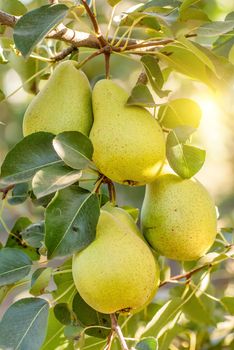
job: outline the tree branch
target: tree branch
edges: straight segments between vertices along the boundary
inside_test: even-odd
[[[103,36],[100,28],[95,15],[94,14],[91,10],[89,6],[86,1],[87,0],[82,0],[82,2],[89,17],[91,21],[95,32],[97,36],[97,38],[100,44],[100,47],[103,47],[107,45],[107,42]]]
[[[119,339],[122,350],[129,350],[127,344],[125,340],[121,329],[119,325],[118,324],[117,319],[115,313],[111,314],[110,313],[111,322],[113,331],[117,334],[118,338]]]
[[[19,17],[12,15],[9,14],[5,12],[0,10],[0,23],[3,25],[5,25],[13,28],[15,25]]]

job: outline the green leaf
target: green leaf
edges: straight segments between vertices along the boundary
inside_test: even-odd
[[[82,171],[76,171],[62,165],[53,165],[40,170],[35,174],[32,183],[33,191],[37,198],[40,198],[57,191],[61,189],[65,188],[73,184],[79,180],[82,175]]]
[[[39,350],[42,344],[45,337],[47,324],[48,312],[49,307],[48,302],[42,299],[36,298],[26,298],[18,301],[11,305],[4,315],[0,324],[0,348],[3,349],[27,350],[28,349]]]
[[[158,350],[158,343],[157,339],[156,339],[152,337],[147,337],[149,338],[146,338],[137,343],[135,347],[136,349],[137,350]]]
[[[135,11],[131,13],[127,13],[122,19],[120,23],[120,26],[124,26],[129,27],[133,25],[134,22],[134,27],[144,28],[151,29],[156,30],[154,31],[159,31],[161,27],[156,17],[152,16],[152,15],[140,12]]]
[[[8,1],[4,0],[0,0],[0,8],[1,10],[16,16],[19,16],[25,14],[27,11],[26,7],[19,1],[17,0],[12,0]]]
[[[201,325],[215,325],[215,323],[213,319],[213,315],[209,313],[207,306],[203,301],[201,297],[199,297],[194,294],[192,289],[191,288],[188,294],[186,294],[186,298],[190,299],[183,305],[182,310],[188,319],[189,319],[195,322],[196,324]]]
[[[230,296],[225,296],[227,297],[223,297],[221,300],[221,301],[224,305],[227,311],[233,316],[234,316],[234,297]]]
[[[93,153],[93,147],[90,139],[86,136],[79,132],[73,131],[64,132],[56,136],[53,142],[53,146],[57,153],[66,164],[72,168],[77,169],[83,169],[87,167],[93,163],[91,161]]]
[[[33,295],[36,296],[38,296],[45,293],[45,290],[49,283],[51,278],[52,272],[52,268],[48,267],[46,268],[40,268],[35,271],[32,276],[31,283],[31,288],[29,292]]]
[[[176,0],[149,0],[151,1],[147,1],[145,5],[144,3],[143,9],[148,9],[156,7],[164,7],[175,8],[179,6],[180,4],[180,2]]]
[[[53,292],[53,296],[55,299],[59,299],[59,303],[64,302],[70,304],[72,301],[74,294],[75,289],[72,273],[72,259],[68,259],[68,260],[64,262],[61,266],[58,267],[56,272],[54,275],[54,281],[57,287],[57,289]]]
[[[171,131],[168,136],[166,146],[166,152],[168,161],[171,167],[177,174],[183,178],[190,178],[196,174],[200,170],[204,163],[205,159],[206,152],[203,150],[193,146],[185,144],[188,138],[194,130],[192,128],[185,126],[181,126]]]
[[[133,207],[129,206],[122,206],[121,208],[125,210],[128,214],[130,214],[133,219],[135,222],[135,224],[138,220],[139,216],[139,212],[140,212],[138,208]]]
[[[18,205],[25,202],[28,196],[28,192],[29,188],[28,183],[21,183],[15,185],[12,191],[11,197],[8,197],[8,203],[11,205]]]
[[[11,230],[12,235],[9,235],[8,239],[6,243],[5,247],[10,248],[16,248],[29,256],[30,259],[34,261],[39,259],[41,257],[40,256],[37,250],[26,241],[22,235],[22,233],[31,223],[31,221],[26,217],[20,217],[15,223],[12,229]]]
[[[210,74],[208,74],[207,66],[192,52],[180,44],[170,44],[167,45],[157,53],[160,59],[166,62],[168,66],[181,73],[193,79],[200,80],[206,84],[211,85],[212,83],[210,78]]]
[[[108,4],[113,7],[118,4],[121,0],[107,0]]]
[[[31,259],[25,254],[21,251],[17,249],[13,248],[4,248],[0,249],[0,286],[10,284],[20,280],[26,276],[27,276],[31,269],[32,263]]]
[[[141,58],[142,65],[143,64],[150,83],[153,89],[160,98],[164,97],[168,95],[169,91],[163,90],[162,89],[164,82],[163,74],[162,73],[159,65],[156,59],[150,55],[146,55]]]
[[[64,330],[65,326],[60,323],[56,318],[54,314],[54,310],[50,308],[49,312],[48,325],[47,329],[46,338],[40,350],[60,350],[58,349],[65,350],[74,350],[74,345],[69,343],[71,342],[67,340],[64,335]]]
[[[40,248],[42,246],[42,242],[44,241],[45,232],[44,221],[41,221],[41,222],[29,225],[21,232],[22,237],[25,242],[32,247],[36,248]]]
[[[198,0],[184,0],[180,7],[180,12],[181,12],[185,10],[194,4],[196,4],[196,3],[200,1]]]
[[[62,162],[57,155],[52,146],[52,142],[54,135],[49,133],[43,132],[39,132],[30,135],[26,137],[15,146],[7,155],[2,165],[1,172],[1,183],[8,185],[9,184],[13,184],[25,182],[31,179],[35,174],[38,171],[44,167],[55,164],[62,164]]]
[[[98,198],[96,195],[76,186],[72,186],[72,187],[59,191],[47,208],[45,221],[46,225],[46,234],[45,241],[48,252],[48,259],[57,256],[65,256],[81,250],[91,243],[94,239],[96,234],[96,227],[100,212]]]
[[[198,104],[192,100],[184,98],[172,100],[167,103],[168,104],[163,105],[159,108],[158,115],[159,124],[168,129],[172,129],[184,125],[190,126],[194,128],[198,128],[201,118],[202,113],[200,108]]]
[[[69,326],[65,326],[64,331],[64,333],[65,337],[71,340],[79,340],[80,337],[82,332],[84,331],[84,328],[80,326],[68,325]]]
[[[27,13],[18,20],[14,29],[14,33],[13,35],[16,47],[20,51],[24,57],[28,57],[32,51],[35,46],[43,39],[50,30],[54,28],[57,24],[61,22],[66,15],[68,10],[67,6],[61,4],[56,5],[46,5],[31,11]]]
[[[132,89],[131,94],[127,101],[127,105],[135,105],[149,107],[154,107],[155,105],[154,99],[153,98],[147,86],[143,84],[138,84]]]
[[[66,303],[60,303],[55,305],[54,310],[55,317],[59,320],[59,322],[65,325],[69,325],[72,323],[73,319],[71,309],[70,309],[68,304]]]
[[[141,333],[141,337],[155,336],[156,337],[161,335],[162,331],[165,333],[166,329],[170,328],[170,324],[176,321],[180,312],[181,312],[180,307],[182,303],[183,302],[181,298],[177,297],[176,297],[172,299],[171,299],[160,308],[142,331]]]
[[[72,308],[77,318],[77,319],[81,326],[85,327],[94,326],[109,327],[110,329],[110,330],[101,328],[97,328],[86,330],[86,334],[96,337],[101,338],[105,338],[109,335],[111,328],[110,316],[106,314],[100,313],[90,307],[81,297],[77,292],[73,300]]]
[[[204,24],[198,28],[197,33],[200,36],[211,37],[220,35],[228,32],[234,29],[234,20],[229,20],[225,21],[216,21],[209,23]]]

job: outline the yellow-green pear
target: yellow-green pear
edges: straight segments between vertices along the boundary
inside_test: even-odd
[[[128,98],[128,93],[119,86],[113,81],[104,79],[99,81],[95,86],[93,92],[93,103],[94,123],[90,135],[94,148],[93,159],[100,172],[112,180],[122,184],[135,185],[141,185],[151,182],[157,177],[165,159],[165,142],[162,130],[155,118],[143,107],[126,105]]]
[[[23,124],[23,134],[26,136],[32,133],[42,131],[50,132],[56,134],[66,131],[78,131],[88,136],[92,123],[92,112],[91,91],[88,79],[82,71],[77,68],[77,62],[68,60],[59,64],[55,69],[49,80],[37,96],[32,101],[29,105],[25,113]]]
[[[159,268],[149,247],[138,235],[137,228],[129,214],[122,209],[114,208],[110,210],[101,210],[100,216],[97,227],[96,239],[86,248],[82,251],[74,255],[72,268],[74,281],[77,289],[83,299],[93,308],[102,313],[111,313],[118,312],[123,313],[136,312],[152,300],[158,287],[159,279]]]
[[[158,177],[156,181],[148,185],[147,184],[145,198],[143,204],[141,219],[143,232],[146,239],[153,248],[160,254],[172,259],[184,261],[189,260],[196,260],[207,252],[214,242],[217,232],[217,222],[215,206],[212,199],[206,189],[196,179],[183,179],[176,175],[172,174],[166,174]]]

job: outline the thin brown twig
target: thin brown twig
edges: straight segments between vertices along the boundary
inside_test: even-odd
[[[100,44],[100,47],[103,47],[107,45],[107,42],[103,36],[100,28],[95,15],[90,8],[86,1],[87,0],[82,0],[82,4],[83,4],[88,15],[91,21],[95,32],[97,36],[97,38]]]
[[[111,348],[112,342],[114,338],[114,334],[113,329],[108,336],[106,345],[104,349],[105,350],[110,350]]]
[[[104,52],[104,48],[102,48],[98,50],[93,53],[84,59],[83,61],[79,62],[79,68],[80,68],[90,60],[95,57],[103,53]]]
[[[9,191],[13,189],[14,187],[14,185],[10,185],[4,188],[1,188],[0,191],[2,194],[2,200],[5,199]]]
[[[115,313],[111,314],[110,315],[112,327],[112,330],[115,332],[118,337],[121,347],[122,350],[129,350],[126,342],[121,329],[119,325],[117,320],[116,315]]]
[[[52,57],[52,60],[56,62],[62,60],[74,51],[78,51],[78,48],[76,46],[72,45],[62,51],[58,54],[57,55]]]

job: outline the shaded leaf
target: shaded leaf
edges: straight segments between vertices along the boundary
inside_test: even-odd
[[[36,298],[26,298],[18,301],[11,305],[4,315],[0,324],[0,348],[7,349],[28,350],[30,349],[39,350],[42,344],[45,337],[47,324],[48,312],[49,307],[48,302],[42,299]]]
[[[158,350],[158,343],[157,339],[152,337],[147,337],[149,338],[146,338],[137,343],[135,347],[136,349],[137,350]]]
[[[159,108],[158,115],[158,119],[160,124],[166,128],[171,129],[184,125],[190,126],[194,128],[198,128],[201,118],[202,113],[200,108],[198,104],[193,100],[184,98],[172,100],[167,103],[168,104],[163,105]]]
[[[69,325],[71,324],[73,320],[72,313],[67,303],[59,303],[55,305],[54,310],[55,317],[59,320],[59,322],[65,325]]]
[[[35,174],[32,183],[33,191],[37,198],[40,198],[57,191],[61,189],[65,188],[71,185],[79,180],[83,172],[70,169],[61,165],[53,165],[40,170]]]
[[[86,327],[91,326],[95,326],[108,327],[111,329],[110,315],[100,313],[93,309],[83,300],[79,294],[78,292],[73,299],[72,308],[81,326]],[[110,330],[101,328],[93,328],[95,329],[90,329],[86,330],[86,334],[87,334],[94,337],[103,338],[107,337],[110,332]]]
[[[45,232],[44,221],[41,221],[41,222],[29,225],[21,232],[22,237],[26,243],[32,247],[36,248],[40,248],[44,240]]]
[[[84,331],[84,328],[80,326],[70,325],[66,326],[65,325],[64,332],[65,337],[71,340],[79,340],[80,337],[82,332]]]
[[[61,22],[66,15],[68,10],[67,6],[61,4],[56,5],[46,5],[31,11],[27,13],[18,20],[14,28],[14,33],[13,35],[16,47],[20,51],[24,57],[28,57],[32,51],[35,46],[43,39],[45,35],[59,23]]]
[[[26,276],[27,276],[30,271],[32,263],[31,259],[25,254],[21,251],[17,249],[13,248],[2,248],[0,251],[0,286],[10,284],[20,280]]]
[[[132,89],[131,94],[127,101],[127,105],[135,105],[149,107],[154,107],[155,105],[154,99],[153,98],[149,90],[146,85],[142,84],[138,84]]]
[[[194,146],[189,145],[185,143],[193,131],[193,129],[185,126],[181,126],[171,131],[168,136],[166,146],[166,152],[168,161],[171,167],[177,174],[183,178],[190,178],[196,174],[200,170],[204,163],[206,154],[205,150],[200,149]]]
[[[30,135],[26,137],[15,146],[7,155],[2,165],[1,172],[1,177],[0,181],[4,184],[11,184],[22,183],[32,178],[36,172],[46,166],[56,164],[61,164],[62,160],[58,156],[54,150],[52,145],[52,141],[54,137],[54,135],[50,133],[43,132],[39,132]]]
[[[153,89],[157,94],[160,98],[164,97],[168,95],[169,91],[163,90],[162,89],[164,82],[163,74],[162,73],[159,65],[156,58],[153,57],[149,55],[146,55],[141,58],[142,65],[143,64],[150,83]]]
[[[72,187],[59,191],[47,208],[45,221],[46,225],[46,234],[45,241],[48,252],[48,258],[51,258],[55,256],[65,256],[81,250],[91,243],[95,239],[97,221],[98,221],[100,209],[99,208],[98,198],[96,195],[76,186],[72,186]]]
[[[64,334],[64,330],[65,326],[59,322],[56,318],[54,314],[54,310],[52,307],[49,311],[48,324],[46,336],[45,340],[40,350],[64,349],[69,350],[74,350],[73,341],[71,344],[70,341],[65,338]]]
[[[74,285],[72,273],[72,259],[67,259],[62,265],[58,267],[56,272],[54,275],[54,281],[57,287],[57,289],[53,292],[53,296],[55,299],[59,299],[60,303],[64,302],[69,304],[70,305],[72,301],[72,299],[74,295],[75,286]]]
[[[46,268],[40,268],[35,271],[32,276],[31,283],[31,288],[29,292],[33,295],[36,296],[38,296],[45,293],[45,290],[49,283],[51,278],[52,272],[52,268],[48,267]]]
[[[28,192],[29,188],[28,183],[22,183],[15,185],[12,191],[11,196],[12,197],[8,197],[8,203],[12,205],[18,205],[25,202],[28,196]]]
[[[133,23],[135,24],[134,27],[139,27],[152,29],[156,31],[159,31],[161,27],[156,17],[146,13],[134,11],[134,12],[129,13],[123,17],[120,23],[121,26],[126,26],[128,27],[133,25]]]
[[[26,217],[20,217],[15,223],[12,229],[11,230],[12,235],[9,235],[8,239],[6,243],[5,247],[12,248],[17,248],[17,249],[22,251],[23,253],[28,255],[30,259],[34,261],[39,259],[41,257],[40,256],[36,249],[27,242],[22,235],[22,233],[25,229],[27,227],[31,224],[31,221]]]
[[[66,164],[72,168],[77,169],[83,169],[92,164],[91,160],[93,153],[93,147],[91,142],[89,138],[81,133],[74,131],[70,131],[68,132],[64,132],[57,135],[53,141],[53,146],[57,153]]]

